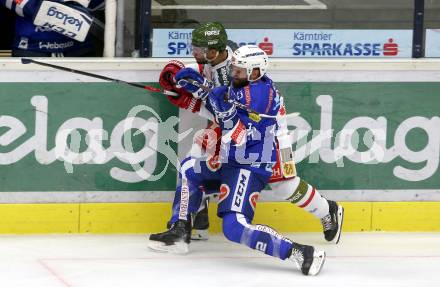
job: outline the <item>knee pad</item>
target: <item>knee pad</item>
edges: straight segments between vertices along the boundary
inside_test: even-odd
[[[242,221],[244,221],[244,223],[248,223],[244,215],[236,213],[228,213],[223,216],[223,223],[222,225],[223,229],[223,233],[227,239],[234,242],[239,243],[241,242],[241,238],[244,230],[246,228]]]

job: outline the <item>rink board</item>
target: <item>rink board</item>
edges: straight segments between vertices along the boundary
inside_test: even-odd
[[[171,203],[90,203],[88,204],[0,204],[0,233],[7,234],[82,233],[98,234],[121,233],[149,233],[163,231],[170,216]],[[342,202],[345,212],[344,231],[350,232],[367,231],[440,231],[440,202]],[[318,220],[308,213],[289,203],[262,202],[257,205],[256,215],[253,222],[269,225],[280,232],[319,232],[322,228]],[[216,233],[221,232],[221,221],[216,215],[216,204],[212,203],[209,210],[210,214],[210,231]]]
[[[127,86],[104,82],[91,78],[40,67],[35,65],[22,65],[15,59],[0,62],[0,168],[0,203],[113,202],[169,202],[176,182],[176,157],[185,158],[192,144],[195,131],[207,125],[200,117],[186,114],[170,104],[163,95]],[[401,60],[389,61],[311,60],[293,61],[278,59],[271,62],[269,73],[284,96],[288,112],[301,112],[300,116],[288,118],[288,122],[299,175],[323,192],[326,197],[340,201],[440,201],[440,134],[439,99],[440,91],[438,61],[423,61]],[[71,59],[53,60],[44,59],[53,63],[135,82],[142,82],[157,86],[157,77],[166,60],[147,59],[101,60]],[[150,128],[142,135],[135,136],[133,131],[148,123]],[[126,148],[125,137],[129,133],[135,154]],[[87,144],[87,135],[96,134],[93,147]],[[130,118],[134,118],[139,123],[130,130]],[[78,132],[79,142],[75,144],[73,131]],[[131,191],[142,195],[133,201]],[[35,194],[33,200],[24,192]],[[72,131],[66,138],[64,131]]]
[[[159,94],[148,93],[140,89],[102,82],[86,77],[52,70],[32,65],[21,65],[17,59],[0,61],[0,113],[2,117],[0,156],[0,233],[145,233],[163,230],[170,213],[170,203],[175,185],[176,169],[170,164],[164,176],[157,180],[146,179],[132,170],[138,166],[127,163],[130,153],[120,153],[121,128],[135,106],[153,108],[141,111],[138,118],[149,123],[152,131],[171,131],[174,127],[173,117],[180,116],[179,133],[185,132],[188,127],[204,127],[204,123],[182,115]],[[440,60],[395,60],[391,61],[341,60],[272,60],[269,72],[286,98],[288,112],[301,112],[301,116],[290,119],[289,127],[303,127],[307,132],[307,141],[293,145],[301,177],[316,185],[327,198],[345,202],[346,216],[345,231],[440,231],[439,113],[440,75]],[[155,85],[161,68],[167,60],[146,59],[102,60],[78,59],[44,60],[49,62],[125,80]],[[321,231],[319,221],[288,203],[280,203],[272,196],[277,192],[263,193],[254,222],[271,225],[282,232],[307,231]],[[57,146],[62,152],[66,144],[62,137],[62,128],[71,125],[80,129],[80,135],[84,138],[84,131],[93,129],[107,135],[100,143],[107,152],[101,159],[88,160],[85,154],[87,147],[82,139],[78,149],[85,156],[75,159],[57,153]],[[343,145],[333,140],[312,146],[313,131],[323,132],[331,128],[335,134],[357,128],[362,139],[366,139],[366,129],[379,130],[377,145],[385,145],[384,154],[372,152],[368,145],[361,143],[357,152],[346,154]],[[164,157],[163,152],[146,153],[139,160],[146,171],[160,173],[168,162]],[[187,152],[192,140],[190,135],[176,145],[175,134],[167,134],[168,144],[181,156]],[[153,138],[152,134],[146,134],[143,139],[133,137],[133,147],[137,151]],[[215,205],[210,208],[213,233],[221,231],[220,221],[215,218]]]

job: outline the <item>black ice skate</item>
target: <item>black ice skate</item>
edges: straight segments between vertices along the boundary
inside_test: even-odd
[[[150,235],[149,240],[148,247],[154,251],[165,252],[180,254],[185,254],[189,252],[189,247],[191,230],[191,226],[189,221],[179,220],[173,224],[170,229],[164,232]]]
[[[294,243],[294,247],[291,250],[288,259],[294,262],[304,275],[311,275],[313,276],[318,274],[322,268],[325,261],[326,255],[324,251],[317,251],[311,246]]]
[[[192,240],[209,240],[209,236],[208,227],[209,229],[208,208],[209,198],[206,198],[202,203],[201,207],[202,209],[198,211],[196,215],[195,215],[191,237]]]
[[[322,218],[321,221],[323,228],[325,239],[330,242],[337,244],[339,242],[342,228],[344,214],[344,210],[342,206],[338,205],[336,202],[328,200],[329,208],[329,214]]]

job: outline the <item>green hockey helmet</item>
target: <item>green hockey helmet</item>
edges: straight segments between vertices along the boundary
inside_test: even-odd
[[[209,22],[207,23],[201,24],[193,30],[192,35],[192,45],[197,47],[210,48],[214,49],[218,51],[222,51],[226,49],[227,41],[228,41],[227,36],[225,29],[221,23],[217,22]]]

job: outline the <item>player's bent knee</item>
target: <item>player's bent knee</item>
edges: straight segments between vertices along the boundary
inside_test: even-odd
[[[245,228],[245,226],[237,220],[237,213],[228,213],[223,216],[223,222],[222,226],[223,228],[223,233],[228,240],[238,243],[240,243],[243,231]]]
[[[194,166],[196,163],[196,159],[194,159],[190,157],[189,157],[185,159],[184,159],[181,164],[181,170],[180,170],[182,177],[184,177],[191,181],[198,178],[194,171]]]

